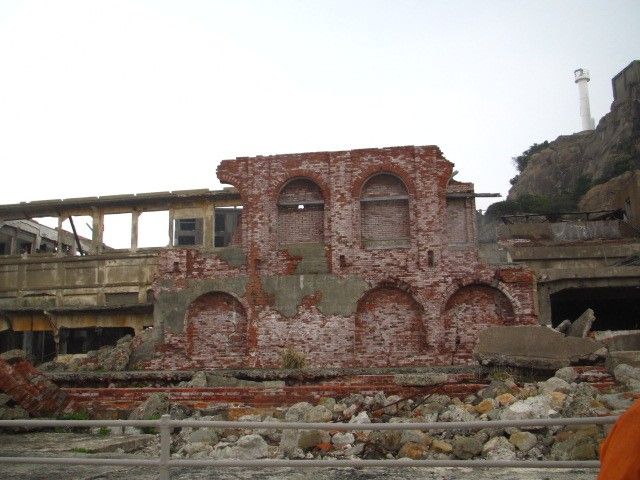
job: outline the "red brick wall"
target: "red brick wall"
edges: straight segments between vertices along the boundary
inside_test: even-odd
[[[295,206],[280,206],[278,209],[278,244],[282,246],[290,244],[312,242],[321,244],[324,240],[324,208],[320,205],[306,205],[302,210]]]
[[[230,295],[222,293],[209,293],[200,297],[190,304],[186,316],[187,355],[195,367],[208,367],[215,365],[229,367],[241,367],[248,350],[247,326],[247,318],[243,307],[235,298]]]
[[[465,199],[452,199],[447,200],[446,221],[447,222],[446,233],[447,239],[449,244],[463,244],[468,242],[469,240],[467,224],[468,223],[466,201]]]
[[[536,323],[534,275],[523,267],[507,266],[496,268],[480,262],[475,245],[474,206],[472,184],[450,181],[452,166],[435,146],[425,146],[299,154],[236,159],[222,162],[218,168],[219,180],[232,184],[240,191],[244,205],[242,221],[243,248],[247,258],[246,266],[234,267],[214,255],[176,249],[165,250],[160,257],[160,274],[155,283],[156,296],[168,292],[185,292],[198,282],[238,277],[246,279],[246,291],[238,297],[246,312],[247,336],[243,366],[280,366],[280,351],[291,346],[305,355],[310,366],[369,366],[372,362],[394,366],[468,363],[479,327],[497,322]],[[274,297],[264,291],[264,279],[291,278],[302,260],[282,248],[285,237],[300,241],[320,238],[320,217],[307,221],[308,211],[285,212],[277,206],[279,199],[324,199],[322,230],[328,273],[333,282],[357,278],[369,285],[359,298],[353,298],[353,311],[339,315],[321,311],[322,294],[314,292],[302,299],[293,316],[286,317],[277,310]],[[238,355],[224,356],[202,335],[193,335],[190,348],[185,327],[166,331],[163,344],[158,347],[159,357],[148,363],[147,368],[189,368],[193,362],[187,350],[204,341],[198,365],[211,368],[239,362]],[[368,202],[361,202],[363,191],[367,195],[408,194],[408,201],[402,201],[403,213],[378,206],[377,215],[386,221],[366,222]],[[364,247],[362,238],[367,235],[397,238],[405,233],[409,236],[402,248],[373,249]],[[447,202],[447,192],[468,197]],[[310,274],[302,272],[295,282],[303,285]],[[483,285],[487,288],[465,289],[470,284]],[[454,240],[465,238],[467,242],[449,246]],[[225,325],[224,313],[214,321]],[[385,227],[400,219],[392,229],[385,231]],[[505,297],[496,296],[493,289],[500,290]]]
[[[515,318],[512,305],[508,298],[498,289],[484,285],[471,285],[460,288],[447,302],[443,316],[445,325],[447,343],[452,351],[452,363],[469,363],[472,359],[472,350],[480,331],[488,326],[497,325],[511,325],[515,323]]]
[[[68,402],[67,395],[62,391],[29,362],[24,360],[9,362],[0,358],[0,391],[8,395],[32,416],[50,415],[60,412]]]
[[[369,292],[359,303],[355,321],[355,354],[360,363],[365,363],[371,366],[394,366],[413,363],[416,358],[427,353],[426,331],[422,313],[422,307],[415,301],[411,295],[399,289],[384,287]]]

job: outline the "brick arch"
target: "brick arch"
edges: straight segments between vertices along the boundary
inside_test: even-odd
[[[471,363],[473,359],[472,353],[480,331],[490,326],[499,325],[514,325],[516,321],[514,306],[510,299],[499,289],[490,285],[479,283],[474,283],[462,286],[450,296],[444,306],[442,316],[445,332],[445,344],[450,352],[451,364]]]
[[[211,291],[197,297],[187,308],[185,317],[187,344],[187,353],[195,366],[203,368],[217,368],[242,367],[248,351],[248,322],[245,308],[235,297],[227,293],[218,291]]]
[[[324,243],[325,213],[324,195],[321,187],[312,179],[305,177],[295,177],[286,182],[279,191],[277,205],[277,233],[279,245],[302,243]]]
[[[355,319],[354,358],[355,364],[359,366],[399,366],[412,364],[413,358],[425,354],[427,347],[427,342],[423,319],[424,314],[422,306],[418,303],[410,293],[394,286],[387,285],[377,287],[364,294],[359,300]]]
[[[295,169],[287,172],[288,174],[286,179],[277,185],[272,194],[274,200],[276,203],[282,192],[287,186],[289,184],[294,181],[304,179],[308,180],[314,183],[320,190],[326,206],[329,204],[331,197],[331,192],[329,186],[322,177],[315,172],[312,171]]]
[[[496,280],[495,276],[495,272],[491,272],[492,276],[486,273],[466,278],[458,278],[448,285],[443,293],[440,297],[441,301],[440,313],[442,314],[446,310],[448,303],[452,296],[456,294],[462,288],[474,285],[481,285],[498,290],[508,299],[512,306],[516,315],[524,314],[522,304],[510,292],[503,282]]]
[[[397,177],[404,185],[410,197],[415,197],[417,194],[414,182],[409,174],[401,168],[389,163],[383,163],[385,164],[373,165],[363,171],[356,179],[353,184],[353,197],[360,199],[364,185],[372,178],[378,175],[383,174],[391,175]]]

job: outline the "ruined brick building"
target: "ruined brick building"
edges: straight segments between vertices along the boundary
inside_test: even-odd
[[[473,184],[452,180],[452,165],[435,146],[407,147],[267,156],[222,161],[217,170],[219,180],[235,187],[222,190],[129,195],[0,206],[0,220],[56,216],[60,227],[69,216],[87,216],[93,223],[92,249],[82,256],[54,252],[0,257],[0,320],[6,333],[23,332],[22,341],[35,331],[49,333],[48,341],[59,350],[70,351],[74,329],[116,328],[138,332],[153,325],[154,343],[141,345],[136,367],[146,369],[195,369],[281,366],[281,351],[290,348],[304,355],[309,366],[357,367],[468,364],[478,331],[489,325],[536,324],[535,277],[525,266],[511,264],[489,265],[478,257]],[[138,245],[138,225],[144,214],[156,211],[168,211],[169,247],[143,248]],[[125,214],[131,215],[131,241],[128,250],[105,250],[102,237],[106,215]]]

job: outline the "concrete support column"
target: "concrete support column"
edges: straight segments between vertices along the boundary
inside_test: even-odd
[[[203,250],[211,250],[214,245],[214,232],[215,228],[214,215],[214,205],[209,205],[211,206],[206,207],[203,221]]]
[[[58,216],[57,231],[57,256],[60,257],[64,256],[63,245],[63,240],[64,238],[62,225],[63,225],[64,218],[63,214]]]
[[[169,214],[169,223],[168,227],[169,237],[169,243],[168,247],[173,246],[174,242],[174,211],[170,209]]]
[[[101,254],[103,250],[103,242],[104,220],[104,215],[102,211],[94,208],[92,215],[92,248],[95,254]]]
[[[135,209],[132,213],[131,236],[131,251],[137,251],[138,247],[138,227],[140,212]]]

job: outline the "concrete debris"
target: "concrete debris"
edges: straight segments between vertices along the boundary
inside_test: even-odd
[[[592,326],[595,321],[595,317],[594,313],[592,309],[587,309],[579,318],[572,322],[566,333],[567,336],[585,338],[591,329]]]
[[[566,334],[569,329],[571,326],[571,321],[567,319],[564,319],[555,329],[560,332]]]
[[[581,338],[566,336],[559,332],[542,326],[497,326],[488,328],[480,332],[479,340],[474,350],[474,356],[483,365],[510,366],[554,370],[574,364],[585,362],[593,362],[606,356],[606,350],[600,343],[588,338]]]
[[[618,414],[629,406],[633,399],[633,390],[640,381],[640,370],[626,365],[619,365],[614,373],[621,384],[606,393],[601,393],[589,384],[581,381],[574,368],[562,368],[550,379],[533,383],[517,383],[505,373],[500,379],[461,400],[441,394],[434,394],[401,402],[397,396],[386,396],[381,392],[369,395],[356,394],[343,399],[323,398],[315,405],[305,401],[267,411],[256,407],[242,407],[243,415],[232,417],[232,411],[240,407],[229,405],[213,414],[191,412],[187,418],[195,420],[224,420],[235,417],[241,422],[261,422],[264,428],[244,429],[241,423],[234,429],[190,428],[174,429],[172,441],[173,456],[188,458],[241,459],[276,458],[311,459],[365,458],[369,459],[402,458],[418,459],[561,460],[597,459],[597,447],[606,432],[604,426],[507,428],[503,429],[438,430],[376,431],[358,430],[363,424],[385,422],[389,423],[512,420],[535,418],[594,416]],[[176,410],[165,393],[153,393],[129,417],[139,419],[158,418],[161,414]],[[307,429],[278,431],[269,429],[270,423],[293,422],[349,422],[355,427],[353,431]],[[137,454],[148,453],[150,442],[140,440],[140,450],[135,442],[117,447]],[[11,399],[0,394],[0,419],[13,407]],[[386,413],[384,407],[394,404],[393,413]],[[145,439],[158,437],[148,434]]]

